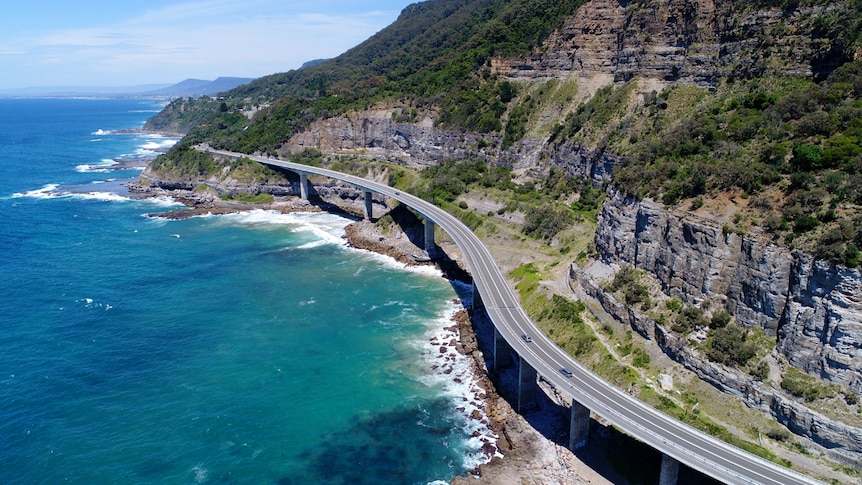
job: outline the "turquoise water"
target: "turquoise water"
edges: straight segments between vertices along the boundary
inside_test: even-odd
[[[176,140],[111,131],[138,127],[161,107],[153,100],[0,100],[0,383],[0,483],[425,483],[453,478],[478,464],[480,441],[470,436],[483,426],[466,417],[462,395],[471,396],[471,383],[456,384],[451,377],[467,372],[463,358],[454,362],[451,376],[432,370],[439,356],[428,340],[446,324],[456,290],[433,270],[408,270],[382,257],[345,247],[341,237],[348,220],[329,214],[283,214],[261,211],[169,221],[144,215],[178,208],[166,200],[134,201],[124,198],[120,182],[137,176],[137,170],[110,170],[111,159],[146,156]]]

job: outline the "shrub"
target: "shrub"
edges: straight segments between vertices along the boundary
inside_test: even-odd
[[[760,381],[765,381],[768,379],[769,371],[769,366],[766,361],[762,360],[750,370],[750,374],[756,379]]]
[[[545,204],[539,207],[535,207],[529,210],[526,215],[523,230],[525,234],[545,240],[553,238],[554,236],[572,223],[572,216],[569,210],[565,208],[560,209],[556,208],[551,204]]]
[[[703,314],[703,312],[700,308],[688,306],[684,308],[676,317],[672,326],[672,330],[682,333],[687,332],[696,327],[703,327],[707,325],[707,321]]]
[[[793,150],[793,157],[791,160],[791,164],[799,170],[805,171],[809,171],[821,168],[822,160],[823,156],[822,149],[819,145],[803,144],[796,146]]]
[[[636,269],[630,266],[626,266],[619,270],[616,274],[610,286],[610,291],[622,291],[626,304],[632,306],[649,300],[648,287],[639,281],[639,275]]]
[[[817,227],[820,221],[817,217],[807,214],[799,214],[794,221],[793,231],[798,234],[807,232],[812,230]]]
[[[756,353],[756,346],[751,342],[747,341],[748,335],[748,331],[735,324],[729,324],[723,327],[713,330],[710,335],[707,345],[707,355],[710,360],[727,365],[734,365],[741,366],[746,364]]]
[[[710,328],[714,329],[718,329],[727,326],[730,322],[732,317],[727,310],[721,310],[713,314],[710,323]]]
[[[666,307],[673,312],[677,312],[681,310],[683,306],[683,302],[677,297],[673,297],[665,303]]]
[[[642,349],[638,348],[633,351],[634,355],[632,363],[635,367],[646,368],[649,364],[651,359],[648,353]]]
[[[774,428],[768,431],[767,431],[766,435],[773,440],[783,442],[791,438],[791,433],[785,428]]]

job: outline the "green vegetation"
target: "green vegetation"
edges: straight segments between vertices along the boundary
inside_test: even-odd
[[[273,203],[275,197],[267,193],[260,193],[256,195],[245,193],[231,195],[225,194],[221,196],[221,200],[227,200],[250,203],[261,204]]]
[[[748,339],[749,331],[734,323],[711,330],[707,345],[707,356],[710,360],[727,365],[744,366],[756,355],[757,351],[756,345]]]
[[[223,99],[177,100],[147,128],[191,129],[188,139],[197,142],[208,140],[213,147],[248,153],[256,151],[272,152],[313,120],[367,108],[383,100],[397,100],[407,107],[396,115],[414,119],[428,107],[439,107],[438,124],[474,132],[499,132],[502,128],[500,119],[517,93],[516,85],[500,80],[486,68],[493,56],[512,56],[526,52],[538,45],[579,5],[581,1],[529,0],[432,0],[411,5],[403,11],[398,21],[337,58],[299,70],[267,76],[225,93]],[[510,141],[524,135],[518,125],[516,115],[507,135]]]
[[[164,178],[189,181],[197,184],[196,191],[205,190],[206,186],[204,181],[213,177],[222,180],[228,176],[251,183],[288,183],[288,179],[282,174],[268,167],[246,158],[232,159],[217,163],[210,153],[194,149],[186,143],[182,143],[168,154],[162,154],[150,163],[150,168]]]
[[[531,297],[537,288],[538,289],[540,279],[538,270],[533,263],[528,263],[512,270],[510,274],[511,278],[517,282],[515,287],[518,291],[522,301],[523,301]]]
[[[489,167],[484,161],[476,160],[464,160],[460,161],[449,161],[433,166],[425,168],[420,174],[423,181],[421,187],[416,191],[416,195],[439,205],[455,201],[460,194],[464,193],[472,186],[479,186],[487,188],[495,187],[501,190],[508,190],[513,188],[511,171],[508,167],[502,166]]]
[[[164,154],[160,155],[148,165],[150,169],[161,174],[177,178],[187,178],[193,181],[204,178],[217,172],[219,168],[210,153],[199,151],[184,143],[179,143],[171,150],[170,154]]]
[[[657,393],[648,387],[641,392],[641,399],[659,410],[708,434],[716,437],[734,446],[738,447],[763,458],[788,467],[792,465],[788,461],[778,457],[771,451],[757,444],[743,439],[733,434],[726,428],[716,423],[692,407],[682,407],[670,399]],[[696,396],[691,403],[696,404]]]
[[[852,266],[859,264],[859,249],[862,245],[862,190],[862,82],[862,60],[843,64],[820,83],[794,78],[766,78],[723,82],[713,95],[692,86],[676,86],[646,98],[644,105],[619,120],[612,131],[605,130],[611,151],[628,154],[627,163],[615,173],[615,184],[634,197],[652,197],[672,205],[691,198],[703,205],[702,197],[721,192],[739,192],[754,197],[751,205],[754,220],[777,239],[813,251],[817,256]],[[554,133],[576,139],[588,127],[594,130],[605,122],[608,113],[621,111],[613,100],[625,98],[626,85],[598,94]],[[776,186],[781,192],[766,193]]]
[[[826,383],[819,380],[792,367],[788,367],[785,371],[781,383],[781,388],[795,396],[804,398],[806,401],[811,402],[818,399],[834,397],[838,390],[837,386]]]
[[[618,271],[608,288],[612,292],[621,292],[626,305],[633,306],[640,304],[644,304],[644,306],[649,306],[649,292],[647,286],[641,282],[641,274],[633,266],[625,266]]]

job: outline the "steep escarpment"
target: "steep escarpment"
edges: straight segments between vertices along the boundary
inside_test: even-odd
[[[611,190],[600,214],[595,241],[598,253],[605,260],[646,270],[661,283],[663,291],[690,304],[700,305],[706,301],[728,310],[743,326],[763,328],[766,333],[777,337],[778,350],[793,365],[821,378],[848,386],[858,393],[862,393],[862,302],[862,274],[857,270],[815,259],[804,253],[724,230],[711,220],[687,214],[674,214],[651,200],[638,201]]]
[[[829,12],[829,5],[778,8],[758,7],[756,2],[744,5],[734,2],[681,0],[661,1],[651,0],[624,2],[617,0],[593,0],[585,5],[547,40],[542,49],[516,59],[499,59],[494,67],[504,75],[516,78],[537,78],[573,75],[589,77],[608,73],[617,81],[626,81],[638,76],[670,82],[687,82],[708,87],[729,76],[751,77],[777,73],[801,77],[824,76],[854,54],[832,44],[829,35],[816,20]]]
[[[605,311],[619,321],[626,323],[646,338],[655,341],[664,352],[697,374],[700,378],[727,393],[739,397],[750,407],[768,413],[795,433],[804,436],[825,447],[834,458],[851,463],[858,463],[862,454],[862,430],[836,421],[810,409],[806,406],[763,382],[754,380],[744,373],[709,361],[696,351],[684,337],[674,334],[648,316],[618,301],[609,293],[601,288],[586,272],[573,269],[572,277],[586,295],[597,300]]]
[[[516,169],[540,169],[545,165],[564,169],[571,175],[599,184],[610,180],[614,167],[622,164],[622,159],[572,142],[548,143],[542,140],[526,139],[507,149],[499,148],[499,135],[468,133],[436,127],[430,118],[417,123],[400,122],[396,119],[401,107],[392,111],[379,109],[357,112],[347,116],[338,116],[313,122],[308,128],[290,138],[280,151],[295,154],[307,149],[315,149],[330,155],[359,155],[417,167],[434,165],[443,161],[474,158],[497,164],[506,164]]]

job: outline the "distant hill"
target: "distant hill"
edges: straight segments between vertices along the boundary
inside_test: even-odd
[[[213,81],[194,79],[187,79],[177,84],[148,91],[141,94],[155,96],[178,97],[182,96],[189,97],[209,96],[230,90],[254,80],[253,78],[225,77],[220,77]]]
[[[167,97],[172,98],[209,96],[230,90],[254,80],[253,78],[225,77],[220,77],[213,81],[194,79],[188,79],[173,85],[163,84],[152,84],[129,86],[53,86],[20,88],[0,90],[0,98],[53,97],[104,97],[111,98],[134,97]]]
[[[146,84],[148,85],[125,86],[48,86],[17,88],[0,90],[0,97],[7,98],[50,97],[126,97],[139,95],[145,92],[165,88],[169,86],[165,84]]]
[[[331,59],[314,59],[316,60],[311,60],[304,63],[302,65],[300,68],[301,69],[318,65],[327,61]]]

